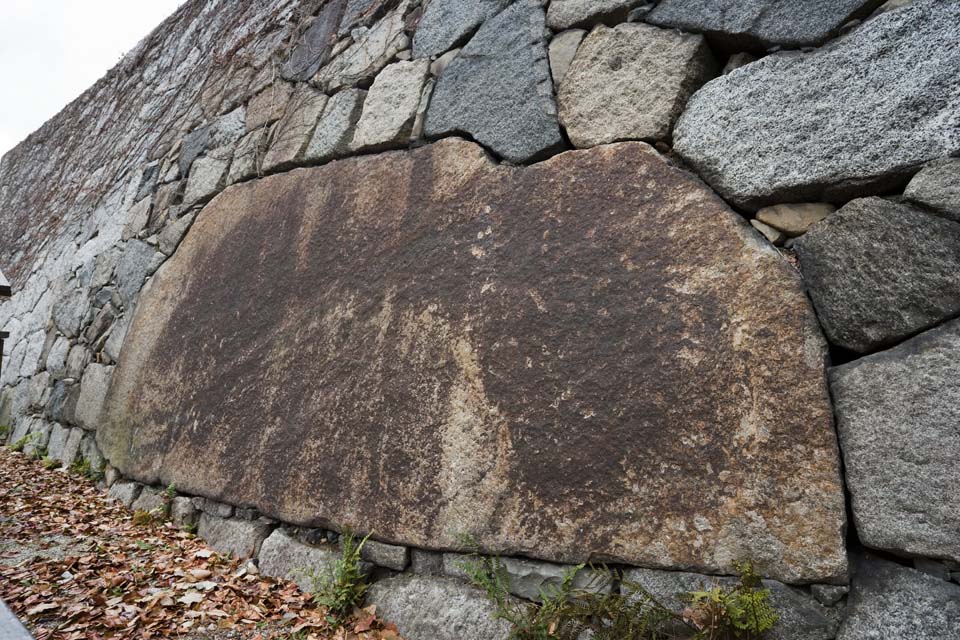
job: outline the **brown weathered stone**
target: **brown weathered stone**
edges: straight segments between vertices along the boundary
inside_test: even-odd
[[[111,386],[98,439],[105,454],[128,477],[255,508],[274,518],[309,527],[347,526],[389,542],[430,549],[455,549],[462,533],[471,534],[483,550],[572,563],[590,559],[716,572],[748,557],[768,576],[789,581],[844,581],[844,504],[824,369],[825,344],[795,271],[704,185],[639,142],[566,153],[529,168],[497,166],[474,144],[451,138],[415,151],[356,158],[234,185],[207,206],[179,248],[143,292]]]

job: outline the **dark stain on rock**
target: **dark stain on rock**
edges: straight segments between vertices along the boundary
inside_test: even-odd
[[[99,437],[108,457],[126,474],[237,504],[251,504],[265,514],[302,525],[347,525],[389,541],[431,548],[454,548],[461,533],[471,533],[485,549],[564,561],[601,559],[725,572],[741,557],[753,557],[767,574],[791,581],[843,579],[843,498],[824,376],[823,344],[795,273],[697,179],[669,165],[644,143],[625,143],[565,154],[530,168],[495,167],[472,143],[449,139],[417,151],[360,158],[274,176],[228,189],[207,206],[179,249],[144,293],[108,398],[108,421]],[[756,551],[773,547],[776,555],[758,558]]]

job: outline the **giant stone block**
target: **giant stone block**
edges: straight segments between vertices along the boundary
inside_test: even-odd
[[[787,581],[844,581],[844,502],[825,376],[825,344],[796,272],[709,189],[642,143],[624,143],[564,154],[526,169],[495,164],[473,143],[452,138],[418,150],[355,158],[232,186],[206,207],[173,257],[157,273],[137,308],[108,396],[98,440],[106,456],[126,476],[226,502],[253,506],[268,516],[302,526],[348,526],[390,543],[451,550],[469,533],[484,551],[570,563],[596,559],[718,572],[750,557],[764,574]]]

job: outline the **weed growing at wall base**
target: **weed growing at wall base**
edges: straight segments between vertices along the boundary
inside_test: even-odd
[[[761,587],[760,579],[748,563],[740,567],[740,583],[731,588],[716,586],[708,590],[677,594],[689,605],[679,612],[664,605],[640,584],[619,578],[607,568],[593,570],[593,577],[584,587],[574,588],[574,581],[583,564],[569,569],[559,585],[540,591],[541,603],[524,602],[510,595],[509,575],[499,558],[475,558],[461,564],[474,585],[484,590],[495,607],[495,616],[511,624],[513,640],[577,640],[586,636],[596,640],[660,640],[683,637],[699,640],[759,640],[776,623],[778,616],[770,603],[770,591]]]
[[[326,607],[328,611],[327,620],[330,624],[338,626],[358,608],[362,605],[369,585],[361,565],[361,551],[370,534],[358,541],[350,530],[346,529],[340,535],[341,556],[330,570],[321,573],[307,572],[307,576],[312,583],[313,598],[316,603]]]

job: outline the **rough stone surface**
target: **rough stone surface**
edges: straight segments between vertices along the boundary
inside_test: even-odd
[[[193,164],[187,183],[184,195],[184,203],[188,205],[202,202],[210,199],[224,188],[226,175],[230,165],[230,159],[222,156],[209,155],[197,159]]]
[[[844,585],[815,585],[810,586],[811,593],[817,601],[826,606],[831,606],[837,603],[847,595],[849,591],[849,587]]]
[[[415,58],[421,58],[439,55],[461,44],[482,24],[508,6],[511,0],[430,0],[427,4],[414,36],[412,53]]]
[[[483,592],[453,578],[417,576],[400,576],[379,581],[370,587],[367,597],[367,602],[376,606],[378,615],[395,624],[403,637],[412,639],[449,640],[507,640],[510,636],[510,624],[494,617],[494,607]]]
[[[770,640],[833,640],[837,632],[838,618],[835,612],[822,605],[811,595],[801,590],[773,580],[763,580],[763,586],[771,591],[770,601],[780,617],[775,626],[764,637]],[[640,584],[663,605],[679,613],[686,606],[679,595],[692,591],[706,590],[715,585],[732,586],[738,582],[738,578],[709,576],[684,572],[662,571],[646,569],[629,569],[624,572],[624,579]]]
[[[190,213],[166,225],[158,237],[158,246],[162,253],[167,256],[172,255],[191,225],[197,213]],[[123,337],[120,337],[121,345]],[[120,351],[117,348],[115,352]]]
[[[177,496],[171,501],[170,512],[170,519],[177,527],[189,529],[196,527],[198,523],[200,514],[199,510],[194,506],[191,499],[185,496]]]
[[[405,33],[405,23],[404,18],[411,4],[410,0],[401,0],[397,8],[390,12],[370,28],[359,29],[354,32],[355,40],[351,45],[320,70],[313,79],[313,83],[325,91],[332,92],[340,88],[353,86],[370,80],[400,52],[409,46],[409,39]]]
[[[892,349],[832,369],[829,373],[846,469],[846,483],[852,499],[852,509],[860,540],[867,546],[903,554],[948,558],[960,563],[960,467],[956,458],[960,447],[960,320],[956,320],[924,333]]]
[[[445,554],[419,549],[410,549],[410,570],[414,573],[420,575],[443,575],[443,559]]]
[[[72,289],[65,294],[52,309],[52,318],[56,326],[66,337],[75,337],[80,330],[80,326],[89,306],[89,301],[85,292],[79,289]]]
[[[751,210],[773,203],[831,201],[879,192],[901,186],[916,167],[932,159],[960,153],[960,131],[944,124],[960,118],[960,93],[956,89],[956,69],[960,64],[960,49],[954,46],[960,35],[960,3],[920,0],[908,6],[872,19],[836,43],[810,53],[769,56],[708,83],[693,96],[675,129],[675,149],[726,199]]]
[[[55,383],[46,406],[44,414],[50,420],[66,424],[71,424],[75,422],[75,413],[80,391],[79,386],[73,381],[68,379]]]
[[[135,511],[141,511],[159,513],[165,509],[165,497],[164,490],[153,487],[144,487],[137,498],[131,503],[130,508]]]
[[[226,184],[230,185],[242,180],[258,177],[262,173],[264,159],[267,153],[270,137],[270,127],[262,127],[247,134],[239,141],[227,175]]]
[[[318,120],[322,114],[328,100],[326,95],[307,85],[301,85],[289,101],[284,116],[276,125],[272,131],[269,149],[263,161],[262,170],[272,171],[290,167],[301,157],[311,139]]]
[[[376,150],[407,144],[410,138],[421,97],[427,78],[430,62],[426,60],[396,62],[388,66],[378,75],[370,89],[363,104],[362,115],[357,124],[351,147],[356,150]]]
[[[416,150],[350,159],[236,185],[207,206],[173,257],[157,273],[136,310],[107,400],[107,417],[97,436],[104,453],[127,477],[258,509],[270,517],[301,526],[325,527],[332,521],[404,546],[456,549],[462,533],[473,535],[486,551],[573,564],[592,558],[718,571],[750,557],[767,576],[825,583],[845,578],[844,507],[825,371],[825,345],[795,270],[704,185],[642,143],[624,143],[568,153],[529,168],[493,164],[477,145],[453,139]],[[238,430],[255,416],[259,428]]]
[[[642,0],[552,0],[547,13],[547,25],[552,29],[557,31],[574,27],[589,27],[598,23],[603,23],[614,25],[626,21],[631,8],[643,3]]]
[[[288,79],[299,81],[308,80],[329,60],[333,43],[348,0],[329,0],[323,7],[307,28],[301,35],[282,70],[283,76]]]
[[[132,505],[139,495],[143,487],[138,483],[126,481],[117,481],[111,485],[108,493],[109,497],[120,502],[129,508]]]
[[[184,177],[188,174],[195,160],[208,148],[210,141],[210,128],[208,124],[195,129],[186,135],[182,140],[180,153],[178,158],[179,176]]]
[[[440,56],[431,63],[430,70],[431,76],[438,77],[454,59],[458,56],[461,50],[459,47],[451,50]]]
[[[230,518],[234,512],[234,506],[205,498],[198,496],[192,498],[194,506],[205,513],[221,518]]]
[[[387,544],[372,540],[367,540],[362,549],[362,555],[363,559],[376,565],[400,571],[404,571],[409,564],[410,552],[406,547]]]
[[[235,558],[243,559],[252,557],[257,555],[262,543],[270,533],[272,527],[264,522],[220,518],[204,512],[200,515],[197,535],[206,541],[208,545],[220,554],[229,554]]]
[[[780,231],[765,224],[755,219],[750,220],[750,224],[758,231],[769,241],[773,244],[778,246],[782,245],[786,238],[786,235]]]
[[[91,471],[96,472],[102,472],[105,465],[105,460],[95,442],[95,437],[91,434],[84,434],[80,446],[80,454],[83,460],[89,463]]]
[[[547,55],[543,8],[534,0],[520,0],[485,23],[439,77],[427,115],[425,132],[429,137],[465,132],[506,160],[518,163],[537,159],[562,148],[563,142],[558,123]]]
[[[865,17],[883,0],[804,0],[799,2],[790,0],[662,0],[644,19],[652,24],[706,34],[713,44],[723,49],[736,51],[747,49],[762,51],[775,45],[793,48],[818,45],[837,34],[841,27],[852,19]]]
[[[276,529],[263,541],[258,558],[258,566],[262,575],[294,581],[302,590],[309,592],[313,590],[316,577],[322,580],[333,568],[340,556],[339,547],[330,544],[319,546],[309,545],[299,541],[283,529]]]
[[[136,203],[127,214],[127,222],[124,227],[121,238],[125,240],[138,235],[147,225],[150,216],[152,205],[152,197],[147,197]]]
[[[47,356],[46,363],[46,369],[53,378],[57,379],[62,378],[66,375],[67,367],[67,363],[70,347],[70,341],[66,338],[62,336],[58,336],[55,340]]]
[[[574,145],[581,148],[627,139],[661,140],[668,138],[690,95],[716,72],[716,64],[702,36],[682,33],[638,23],[626,23],[612,29],[598,25],[583,41],[559,89],[558,98],[560,120]]]
[[[860,353],[871,351],[896,342],[960,313],[960,224],[915,209],[878,198],[865,198],[852,201],[836,213],[816,225],[795,244],[806,284],[827,337],[835,344]]]
[[[54,424],[51,429],[49,437],[46,446],[48,456],[53,459],[59,459],[64,452],[70,432],[70,428],[58,424]]]
[[[247,132],[252,132],[276,121],[283,117],[288,102],[293,94],[294,88],[289,82],[277,81],[264,89],[251,99],[246,111],[246,118],[245,127]]]
[[[509,590],[511,594],[532,601],[540,601],[543,593],[555,592],[567,574],[573,567],[539,561],[508,557],[500,558],[499,562],[509,581]],[[465,554],[447,553],[443,555],[442,574],[467,580],[468,576],[465,566],[477,561],[474,557]],[[609,591],[609,585],[602,585],[597,576],[592,570],[583,569],[575,576],[573,584],[575,588]]]
[[[127,242],[116,269],[116,279],[119,292],[124,304],[130,304],[136,297],[143,285],[145,280],[156,268],[165,257],[148,244],[138,240],[132,240]]]
[[[101,412],[110,381],[113,367],[92,363],[86,369],[81,380],[79,397],[76,408],[75,415],[77,424],[85,429],[94,430],[99,426]]]
[[[837,208],[827,203],[804,203],[802,204],[782,204],[763,208],[756,212],[756,218],[767,225],[782,232],[789,237],[797,237],[807,232],[811,226],[833,213]]]
[[[740,52],[730,56],[723,68],[721,73],[724,75],[749,64],[756,61],[757,57],[745,52]]]
[[[312,162],[323,161],[344,156],[351,152],[350,144],[356,124],[361,115],[366,91],[355,89],[345,89],[330,98],[316,127],[312,138],[305,152],[304,159]]]
[[[551,73],[555,88],[559,87],[569,68],[576,54],[578,48],[586,35],[586,31],[581,29],[571,29],[562,32],[553,37],[550,42],[548,51]]]
[[[856,558],[853,564],[854,573],[846,617],[839,630],[836,640],[860,640],[876,638],[882,640],[954,640],[960,627],[960,586],[884,560],[867,556]]]
[[[908,199],[931,209],[944,217],[956,222],[960,222],[960,158],[950,158],[933,162],[924,167],[910,182],[904,191],[904,196]]]

